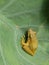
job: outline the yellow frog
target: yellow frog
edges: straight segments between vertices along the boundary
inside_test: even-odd
[[[36,36],[36,32],[35,32],[31,29],[29,29],[26,33],[26,35],[24,36],[22,37],[21,42],[22,47],[25,51],[31,55],[34,55],[36,50],[38,46],[38,42]],[[25,37],[26,36],[26,39]]]

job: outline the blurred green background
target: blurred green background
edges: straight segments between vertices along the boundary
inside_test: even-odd
[[[49,65],[49,0],[0,0],[0,65]],[[31,56],[22,50],[21,45],[21,38],[24,33],[28,28],[32,28],[33,30],[37,32],[38,46],[37,53],[33,56]]]

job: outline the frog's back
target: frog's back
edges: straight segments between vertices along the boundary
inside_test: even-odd
[[[33,40],[30,44],[30,48],[33,49],[37,49],[38,45],[38,41],[37,40]]]

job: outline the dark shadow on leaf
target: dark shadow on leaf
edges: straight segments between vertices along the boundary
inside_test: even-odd
[[[28,38],[28,31],[26,31],[25,34],[25,44],[27,42]]]
[[[40,13],[41,17],[41,19],[42,23],[46,23],[44,25],[46,29],[49,29],[49,0],[43,0],[42,7],[40,8],[42,8]]]

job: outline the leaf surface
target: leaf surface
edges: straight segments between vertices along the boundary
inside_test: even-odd
[[[36,0],[38,1],[32,0],[0,0],[0,65],[49,65],[49,30],[47,30],[47,26],[43,25],[46,23],[41,23],[40,15],[41,7],[43,0]],[[28,28],[31,28],[37,32],[38,43],[38,47],[37,52],[34,56],[31,56],[22,50],[21,45],[21,37],[22,37],[24,33]]]

